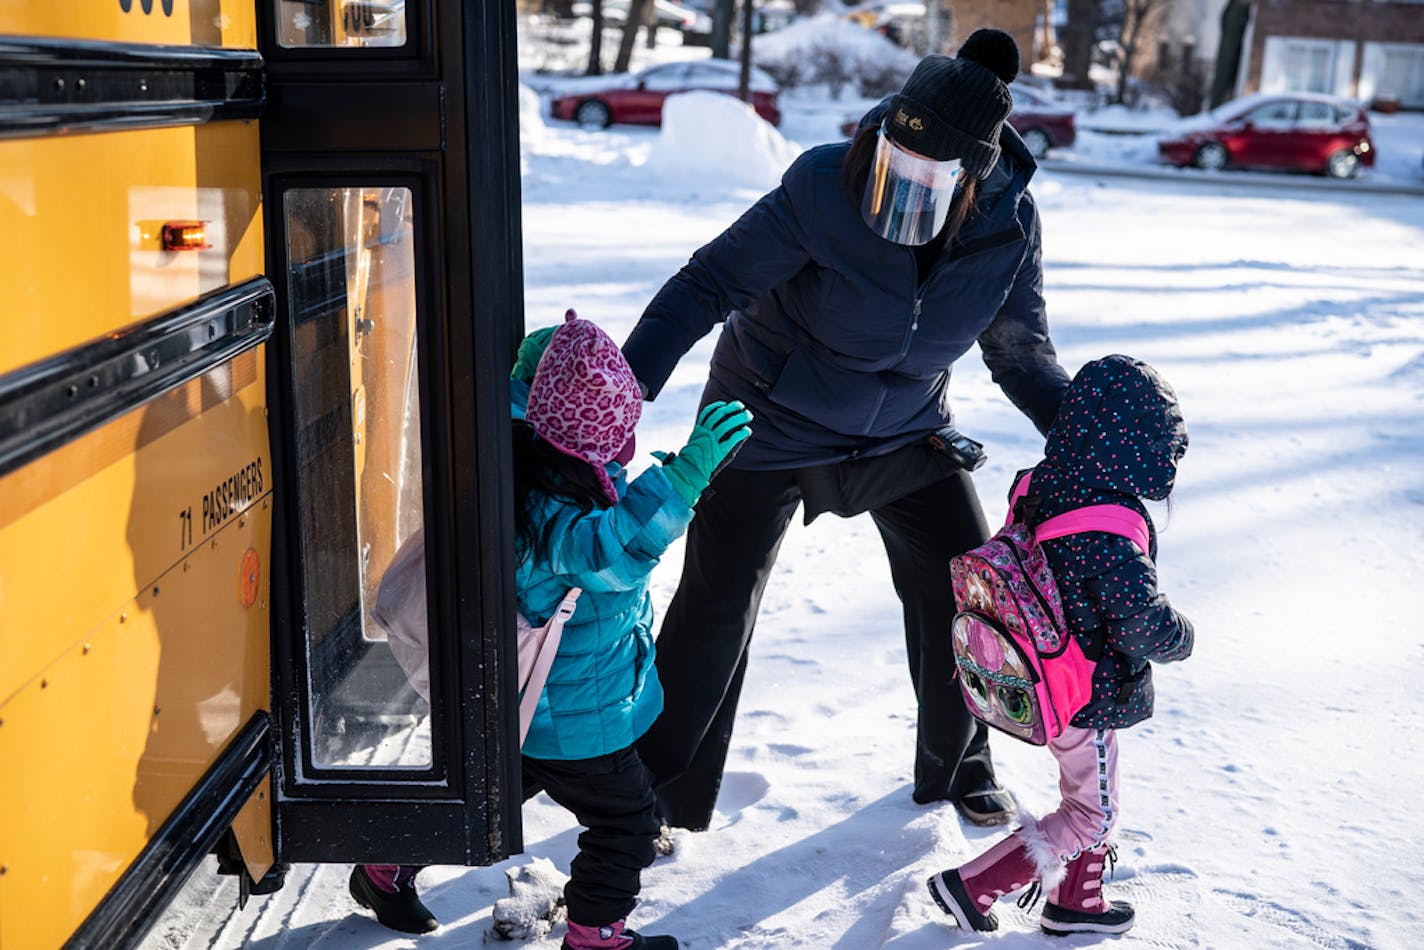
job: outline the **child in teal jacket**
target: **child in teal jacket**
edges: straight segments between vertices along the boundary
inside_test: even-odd
[[[642,400],[638,384],[616,344],[595,325],[570,313],[564,325],[526,337],[512,377],[517,601],[519,612],[536,627],[547,622],[571,587],[584,590],[564,633],[522,749],[522,776],[525,800],[543,790],[585,825],[565,892],[569,923],[563,950],[677,950],[673,936],[644,937],[624,927],[639,891],[641,870],[651,864],[659,828],[651,777],[633,746],[661,712],[664,697],[655,666],[649,577],[664,550],[684,532],[709,478],[750,435],[750,413],[738,402],[705,406],[686,446],[629,482],[623,466],[631,459]],[[384,888],[383,866],[365,865],[353,877],[353,888],[389,927],[434,920],[418,901],[412,873]]]

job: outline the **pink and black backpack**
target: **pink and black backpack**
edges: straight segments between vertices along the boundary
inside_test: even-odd
[[[954,656],[964,700],[970,712],[985,723],[1033,745],[1045,745],[1057,737],[1091,698],[1095,660],[1087,657],[1065,623],[1061,598],[1040,544],[1043,540],[1092,531],[1109,532],[1131,540],[1146,554],[1151,540],[1142,514],[1119,505],[1096,505],[1073,510],[1049,519],[1034,528],[1014,519],[1017,502],[1027,494],[1032,471],[1019,478],[1011,495],[1009,516],[1005,526],[984,544],[952,560],[951,575],[957,610],[952,627]]]

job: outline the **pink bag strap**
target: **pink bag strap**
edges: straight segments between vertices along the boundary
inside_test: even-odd
[[[1150,532],[1142,515],[1124,506],[1105,504],[1076,509],[1048,519],[1035,529],[1035,540],[1040,543],[1045,540],[1090,531],[1100,531],[1124,537],[1136,544],[1143,554],[1150,554]]]
[[[543,628],[544,635],[528,681],[520,700],[520,747],[526,738],[561,640],[564,624],[574,615],[577,601],[583,590],[576,587],[568,591],[553,615]]]
[[[1150,554],[1150,533],[1145,520],[1140,513],[1120,505],[1105,504],[1084,507],[1067,512],[1046,520],[1035,529],[1035,542],[1091,531],[1100,531],[1125,537],[1137,545],[1143,554]],[[1019,500],[1027,495],[1032,474],[1031,469],[1016,481],[1011,493],[1006,525],[1013,523],[1015,508]]]

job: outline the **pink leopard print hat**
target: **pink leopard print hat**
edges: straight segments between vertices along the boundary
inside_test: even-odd
[[[641,416],[642,400],[637,380],[617,345],[592,322],[578,318],[573,310],[567,311],[565,323],[554,332],[540,360],[531,384],[525,418],[539,436],[563,453],[591,464],[611,505],[619,498],[605,467],[610,461],[626,462],[637,422]]]

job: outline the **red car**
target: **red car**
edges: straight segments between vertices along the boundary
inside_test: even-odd
[[[1020,135],[1034,159],[1043,159],[1050,148],[1066,148],[1072,146],[1077,138],[1073,112],[1030,88],[1017,85],[1011,87],[1014,106],[1007,120]]]
[[[1035,159],[1043,159],[1050,148],[1067,148],[1075,143],[1076,133],[1073,112],[1059,105],[1036,91],[1016,85],[1011,88],[1014,107],[1008,118],[1009,124],[1019,133],[1028,149]],[[850,118],[842,126],[842,133],[848,138],[855,137],[861,118]]]
[[[1355,177],[1361,167],[1374,166],[1375,154],[1366,113],[1358,103],[1321,95],[1294,94],[1286,95],[1256,95],[1237,100],[1185,123],[1179,133],[1164,135],[1158,142],[1159,156],[1167,163],[1213,170],[1235,167],[1307,171],[1339,178]]]
[[[739,83],[740,64],[727,60],[710,59],[651,66],[635,74],[621,74],[578,80],[551,103],[552,118],[577,121],[584,128],[604,128],[614,123],[660,125],[664,100],[671,94],[696,90],[707,90],[736,95]],[[773,125],[780,124],[781,116],[777,102],[778,86],[764,71],[752,68],[750,81],[752,105],[756,112]]]

